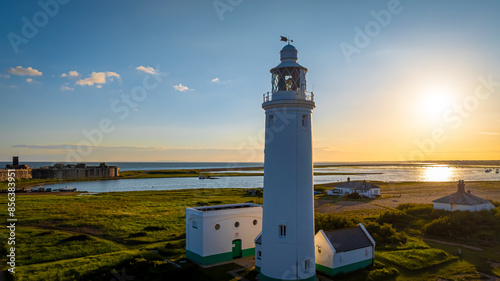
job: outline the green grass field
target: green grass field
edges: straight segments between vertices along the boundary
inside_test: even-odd
[[[135,280],[164,280],[166,275],[171,280],[233,280],[225,271],[239,267],[233,263],[204,270],[188,261],[184,263],[185,251],[185,207],[249,202],[262,204],[262,197],[253,196],[245,189],[199,189],[193,190],[123,192],[91,194],[53,194],[39,195],[23,193],[16,196],[16,216],[18,223],[16,230],[16,269],[15,280],[111,280],[126,270],[127,274],[135,276]],[[340,227],[362,222],[373,229],[379,219],[383,219],[406,212],[412,216],[407,228],[394,230],[389,224],[380,229],[389,236],[398,234],[402,244],[386,245],[378,244],[376,254],[377,266],[368,270],[363,270],[337,277],[336,280],[435,280],[439,277],[449,280],[479,280],[478,270],[498,277],[499,270],[490,262],[500,263],[500,247],[493,243],[481,252],[463,249],[461,258],[456,255],[457,247],[422,241],[418,227],[432,219],[428,217],[429,208],[425,205],[416,205],[388,215],[379,210],[375,212],[346,212],[333,216],[317,215],[317,224],[322,223],[326,227]],[[173,267],[166,259],[175,261],[183,265],[180,269]],[[6,241],[8,232],[0,232],[0,240]],[[6,243],[2,243],[2,257],[6,256]],[[251,281],[255,273],[246,272]],[[6,200],[1,199],[1,205],[6,209]],[[6,220],[6,214],[2,211],[0,219]],[[7,269],[4,259],[2,269]],[[409,237],[401,241],[401,235]]]

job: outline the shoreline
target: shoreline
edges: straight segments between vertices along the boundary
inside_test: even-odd
[[[252,166],[250,167],[224,167],[212,168],[190,169],[172,169],[150,170],[132,170],[120,172],[120,176],[115,177],[97,178],[50,179],[20,179],[16,180],[16,187],[24,189],[29,189],[33,187],[74,182],[95,181],[102,181],[128,179],[163,178],[177,178],[188,177],[193,178],[197,177],[201,174],[212,177],[228,177],[251,176],[263,176],[264,167],[260,166]],[[362,167],[387,167],[410,168],[420,168],[426,166],[442,165],[446,164],[450,167],[461,168],[472,168],[483,169],[492,165],[500,165],[500,161],[495,160],[489,161],[435,161],[424,163],[403,163],[365,162],[343,163],[318,163],[314,164],[314,168],[324,168],[347,167],[351,168]],[[313,176],[327,176],[331,175],[344,176],[375,175],[384,173],[378,172],[369,172],[365,173],[361,172],[335,171],[316,171]],[[0,191],[7,190],[7,180],[0,183]],[[390,181],[396,183],[404,181],[402,181]]]

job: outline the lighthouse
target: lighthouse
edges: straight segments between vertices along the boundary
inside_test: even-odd
[[[306,74],[308,69],[298,64],[298,50],[288,43],[280,52],[281,63],[270,70],[272,77],[272,91],[264,94],[262,107],[265,111],[265,145],[263,215],[262,235],[259,239],[261,251],[260,256],[260,280],[316,280],[315,264],[313,182],[312,141],[312,111],[315,107],[314,96],[306,91]]]

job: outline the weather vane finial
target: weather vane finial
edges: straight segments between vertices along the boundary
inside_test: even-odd
[[[294,41],[289,38],[284,36],[279,36],[281,37],[280,41],[283,41],[288,43],[289,45],[291,41],[292,42]]]

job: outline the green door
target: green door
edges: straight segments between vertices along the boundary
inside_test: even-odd
[[[239,239],[232,241],[232,251],[233,259],[237,258],[241,258],[242,256],[242,251],[241,240]]]

